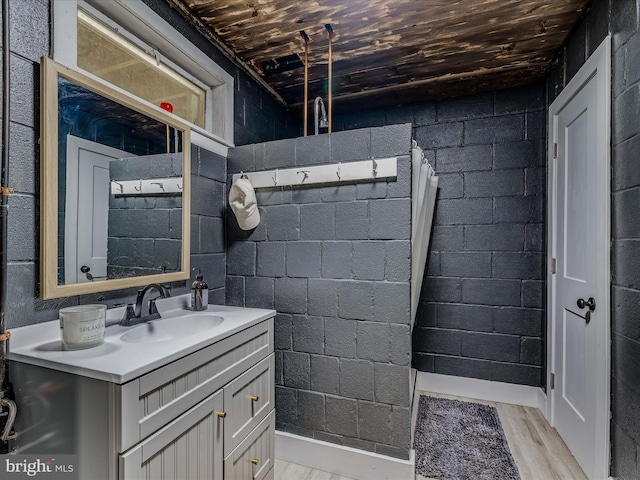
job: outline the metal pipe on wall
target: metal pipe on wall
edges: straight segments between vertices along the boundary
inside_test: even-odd
[[[307,34],[301,29],[300,34],[304,40],[305,44],[304,57],[304,97],[303,104],[304,102],[303,123],[304,137],[306,137],[308,133],[308,50],[309,38]]]
[[[2,5],[3,16],[2,59],[3,72],[2,77],[2,154],[0,172],[0,251],[0,335],[5,334],[5,322],[7,291],[7,226],[8,198],[6,189],[9,173],[10,139],[10,101],[9,97],[10,81],[10,23],[9,0],[3,0]],[[6,338],[0,337],[0,398],[4,392]]]
[[[8,408],[9,412],[0,437],[0,453],[8,453],[8,444],[9,434],[13,426],[16,414],[16,406],[13,400],[5,397],[7,390],[6,367],[6,341],[9,337],[9,333],[5,329],[6,308],[8,284],[7,265],[8,261],[7,256],[8,245],[7,236],[8,196],[14,191],[7,186],[9,178],[10,138],[10,20],[9,0],[2,0],[3,21],[2,54],[2,154],[0,165],[0,298],[0,409]]]
[[[328,33],[329,38],[328,43],[328,133],[332,133],[332,45],[333,29],[331,24],[325,24],[325,27]]]

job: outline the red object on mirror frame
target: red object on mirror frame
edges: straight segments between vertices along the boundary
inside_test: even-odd
[[[167,102],[161,102],[160,107],[161,108],[171,113],[173,112],[173,107],[171,103]]]

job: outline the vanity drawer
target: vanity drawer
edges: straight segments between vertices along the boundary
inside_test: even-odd
[[[262,480],[268,478],[272,474],[275,458],[275,412],[273,409],[269,414],[240,444],[224,461],[224,474],[225,480]]]
[[[271,354],[266,358],[233,381],[224,388],[224,402],[226,415],[225,422],[225,456],[237,447],[240,443],[274,407],[275,387],[274,383],[275,373],[275,355]]]
[[[184,479],[221,479],[223,470],[222,437],[223,423],[218,414],[223,405],[223,394],[221,390],[173,421],[129,451],[119,457],[119,480],[142,480],[151,478],[155,480]]]
[[[115,407],[120,415],[115,415],[119,420],[117,440],[118,452],[122,453],[206,398],[273,352],[273,319],[269,319],[182,358],[115,389]]]

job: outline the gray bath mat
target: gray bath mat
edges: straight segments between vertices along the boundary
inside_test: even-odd
[[[416,473],[431,478],[442,480],[519,480],[520,476],[510,451],[495,407],[475,403],[425,396],[420,396],[414,443],[416,455]]]

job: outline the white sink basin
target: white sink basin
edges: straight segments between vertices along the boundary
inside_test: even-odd
[[[224,319],[220,316],[211,314],[194,314],[194,315],[163,319],[156,320],[144,323],[134,327],[120,337],[122,341],[130,343],[149,343],[169,341],[204,333],[214,328],[223,323]]]

